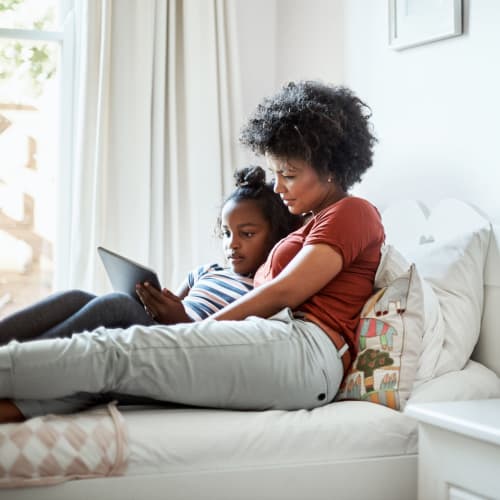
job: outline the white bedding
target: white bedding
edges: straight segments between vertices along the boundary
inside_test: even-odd
[[[413,420],[401,413],[378,404],[356,401],[343,401],[310,411],[293,411],[242,412],[200,409],[124,409],[123,414],[127,425],[130,451],[127,475],[188,472],[210,470],[231,470],[243,468],[263,468],[287,465],[339,462],[362,458],[373,458],[417,454],[417,426]],[[423,384],[416,389],[410,400],[414,402],[500,397],[500,379],[489,369],[471,360],[463,371],[448,374]]]
[[[131,445],[128,474],[141,474],[155,472],[174,472],[224,468],[271,467],[278,465],[313,463],[342,460],[364,456],[387,456],[416,452],[416,428],[412,421],[396,411],[374,404],[353,401],[336,403],[311,411],[232,412],[200,409],[156,410],[136,411],[124,413],[128,427]],[[390,429],[390,440],[380,429]]]

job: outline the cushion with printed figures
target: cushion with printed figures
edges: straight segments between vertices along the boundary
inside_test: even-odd
[[[391,280],[370,297],[363,308],[356,336],[358,353],[339,390],[336,400],[363,400],[381,404],[397,410],[402,410],[411,392],[415,379],[421,347],[424,325],[423,285],[415,267],[411,265],[408,270],[395,277],[392,272],[378,273],[383,275],[379,283],[384,279]],[[382,267],[388,265],[393,272],[395,266],[389,262],[392,256],[380,263]]]

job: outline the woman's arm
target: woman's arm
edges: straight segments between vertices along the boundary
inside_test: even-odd
[[[256,288],[210,317],[219,320],[240,320],[252,315],[267,318],[286,307],[294,309],[318,292],[332,280],[341,271],[343,263],[342,257],[332,246],[325,244],[305,245],[276,278],[269,282]]]

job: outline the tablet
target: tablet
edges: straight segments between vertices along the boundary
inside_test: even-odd
[[[129,294],[140,302],[136,292],[136,284],[141,283],[148,282],[157,289],[161,291],[161,286],[155,271],[107,249],[100,246],[97,249],[106,271],[112,286],[113,290]]]

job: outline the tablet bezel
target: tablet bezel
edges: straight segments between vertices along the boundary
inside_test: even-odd
[[[126,293],[141,302],[136,292],[136,284],[148,282],[157,289],[161,291],[161,286],[156,272],[152,269],[108,249],[98,245],[97,250],[114,291]]]

